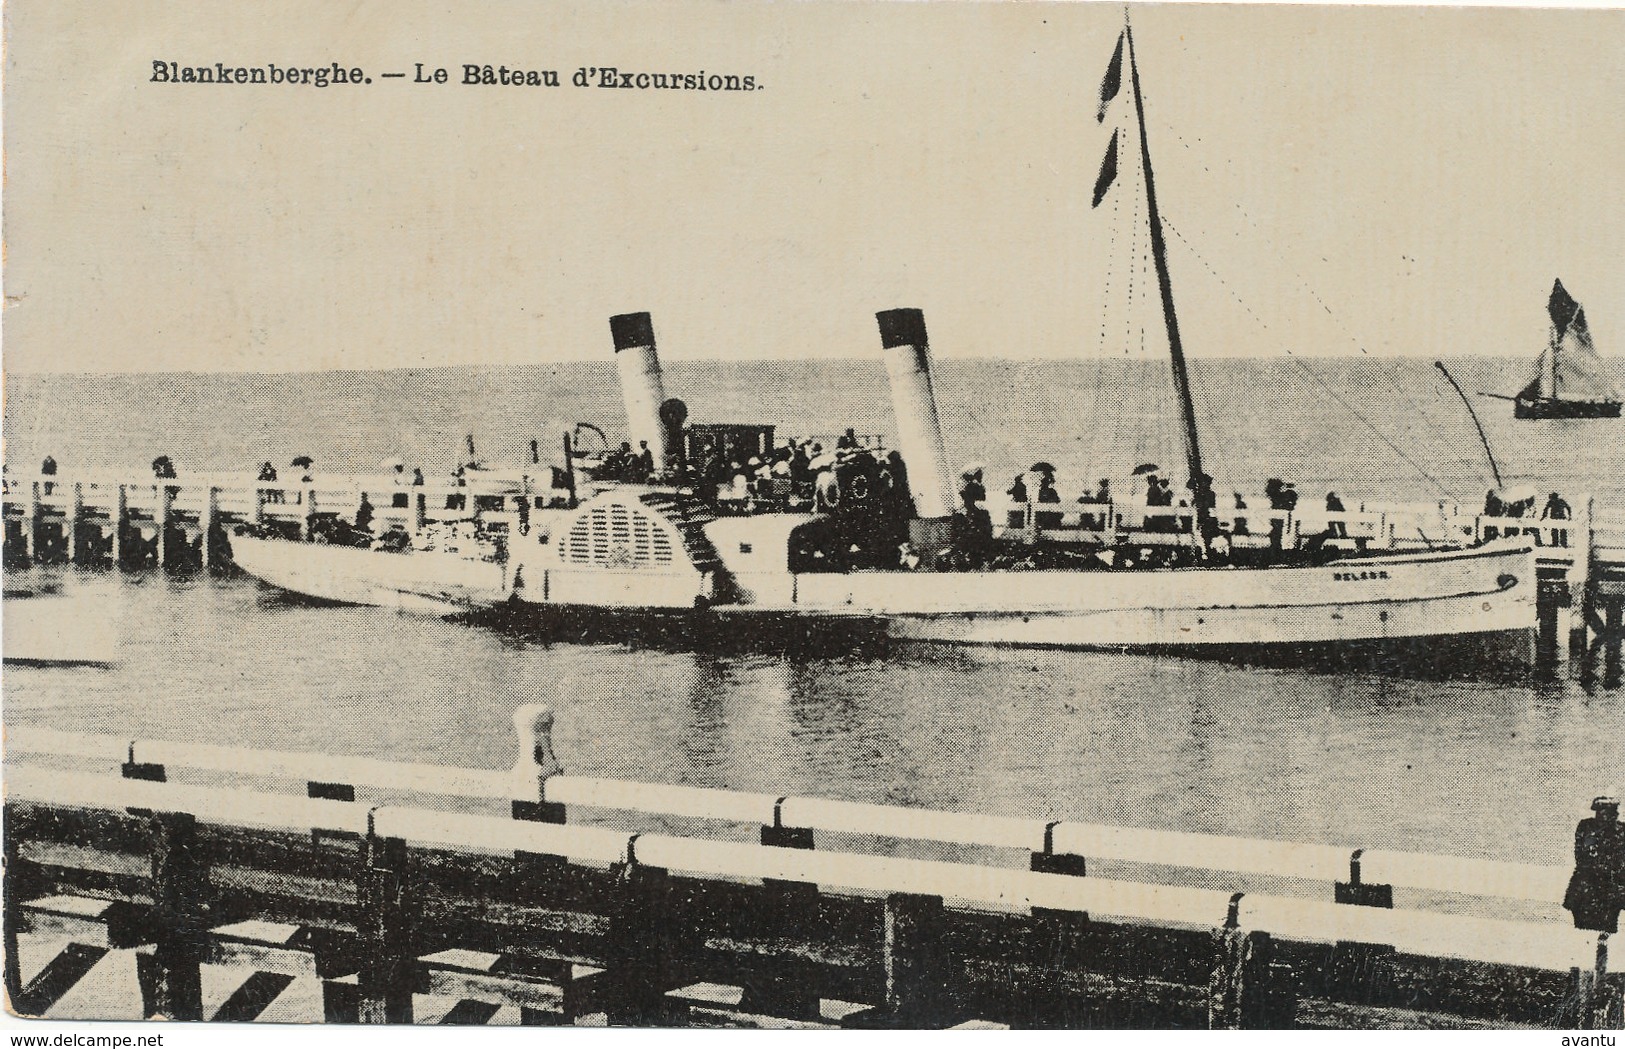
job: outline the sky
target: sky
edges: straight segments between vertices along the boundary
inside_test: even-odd
[[[1132,169],[1098,210],[1089,199],[1113,127],[1132,129],[1125,97],[1098,123],[1097,91],[1124,17],[1114,4],[586,2],[391,3],[13,0],[7,3],[4,367],[9,371],[257,371],[541,363],[609,355],[609,315],[650,310],[665,358],[861,357],[879,354],[874,312],[901,305],[923,308],[938,356],[1067,358],[1134,352],[1123,278],[1136,264],[1144,312],[1143,242],[1131,236]],[[1555,276],[1586,306],[1599,351],[1619,355],[1625,335],[1625,11],[1168,5],[1131,9],[1180,324],[1190,356],[1539,354]],[[332,86],[152,84],[152,63],[363,67],[372,84]],[[750,74],[761,87],[752,93],[573,88],[577,69],[610,65],[629,71]],[[558,71],[561,88],[462,86],[464,62]],[[418,64],[449,71],[444,86],[380,77]]]

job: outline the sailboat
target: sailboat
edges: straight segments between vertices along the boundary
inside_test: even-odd
[[[343,574],[347,593],[380,592],[364,603],[397,604],[389,593],[487,605],[501,600],[555,618],[675,616],[755,630],[757,625],[853,623],[897,637],[950,643],[1211,653],[1284,648],[1302,657],[1395,642],[1441,660],[1446,641],[1529,641],[1536,624],[1536,570],[1532,549],[1519,538],[1460,548],[1303,557],[1287,552],[1261,563],[1223,556],[1205,540],[1218,532],[1212,501],[1192,498],[1193,525],[1185,535],[1119,533],[1093,546],[1011,566],[954,484],[944,450],[923,313],[906,307],[876,314],[897,425],[896,458],[848,446],[845,458],[818,474],[814,506],[730,510],[711,500],[692,472],[698,447],[665,391],[649,313],[619,314],[610,325],[630,436],[667,466],[663,483],[612,483],[583,491],[580,500],[530,511],[527,534],[509,537],[505,566],[449,591],[444,577],[425,587],[412,564],[419,555],[355,551],[341,573],[293,542],[246,538],[238,562],[273,583],[298,578],[309,593],[323,586],[316,575]],[[1134,119],[1117,128],[1094,194],[1097,205],[1110,190],[1121,160],[1135,154],[1180,420],[1183,455],[1191,479],[1206,477],[1157,204],[1132,34],[1125,23],[1101,91],[1100,121],[1127,88]],[[1160,542],[1180,545],[1182,556],[1168,561],[1138,556]],[[885,465],[901,463],[905,484]]]
[[[1621,396],[1605,374],[1605,365],[1596,351],[1583,308],[1568,292],[1559,279],[1554,282],[1548,306],[1551,325],[1548,343],[1538,362],[1535,375],[1515,397],[1515,417],[1519,419],[1578,419],[1619,418],[1621,413]]]

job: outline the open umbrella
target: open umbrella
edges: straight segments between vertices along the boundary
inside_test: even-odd
[[[294,468],[309,468],[313,466],[314,460],[310,457],[306,455],[301,455],[293,459],[290,464]]]
[[[1054,474],[1057,468],[1051,463],[1044,461],[1034,462],[1029,468],[1029,472],[1043,474]]]
[[[1526,484],[1516,484],[1500,489],[1499,496],[1505,504],[1514,504],[1538,498],[1538,492],[1533,486]]]
[[[1147,474],[1160,473],[1160,468],[1157,464],[1151,463],[1142,463],[1133,468],[1131,472],[1131,476],[1139,476]]]

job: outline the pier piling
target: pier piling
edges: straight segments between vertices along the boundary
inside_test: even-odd
[[[149,978],[141,982],[150,995],[148,1017],[195,1021],[203,1020],[201,970],[206,932],[202,906],[210,874],[197,843],[196,818],[185,813],[155,813],[149,817],[152,836],[151,881],[154,904],[153,921],[158,932],[151,953],[145,955]]]

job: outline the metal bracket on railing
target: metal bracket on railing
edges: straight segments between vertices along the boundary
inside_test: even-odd
[[[1234,892],[1228,903],[1224,929],[1236,929],[1240,928],[1239,910],[1246,893],[1242,892]]]
[[[1393,909],[1393,885],[1362,882],[1361,858],[1365,849],[1357,848],[1352,853],[1350,859],[1350,881],[1334,883],[1334,899],[1336,903],[1342,904]]]
[[[1054,830],[1062,821],[1050,821],[1045,826],[1042,851],[1031,853],[1030,868],[1032,872],[1066,875],[1080,877],[1086,876],[1086,857],[1079,855],[1054,852]]]
[[[126,779],[163,783],[167,782],[165,766],[159,763],[144,763],[136,761],[135,750],[137,741],[131,740],[128,749],[128,760],[121,765],[121,776]]]
[[[814,849],[814,830],[809,827],[795,827],[785,826],[782,821],[782,808],[789,796],[777,798],[774,804],[773,825],[760,827],[760,843],[764,846],[809,850]]]

